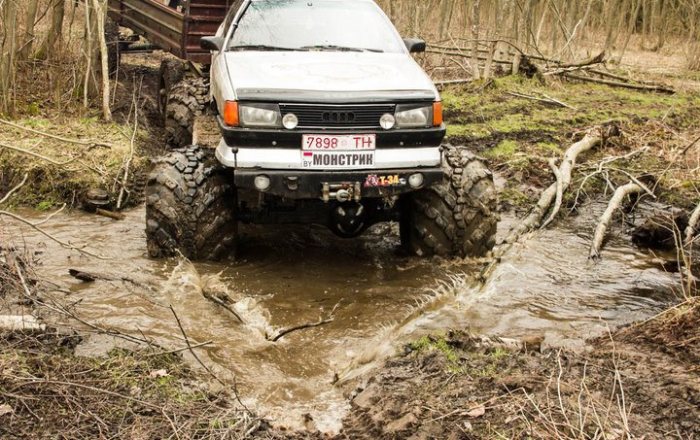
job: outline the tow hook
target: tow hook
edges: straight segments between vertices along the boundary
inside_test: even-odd
[[[343,203],[351,201],[360,202],[362,196],[361,193],[361,182],[356,182],[352,183],[348,182],[342,183],[334,183],[324,182],[322,185],[322,200],[327,203],[333,199],[341,203]]]

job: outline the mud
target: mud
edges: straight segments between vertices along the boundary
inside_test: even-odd
[[[309,428],[327,432],[339,432],[343,418],[351,409],[346,396],[360,380],[396,353],[402,345],[428,333],[443,332],[450,328],[467,328],[478,334],[511,337],[542,337],[552,345],[576,345],[582,338],[604,333],[610,328],[649,317],[675,300],[676,275],[666,273],[651,256],[630,248],[625,238],[609,243],[602,264],[590,264],[586,259],[590,236],[577,234],[591,229],[592,215],[602,207],[590,206],[590,215],[573,218],[564,228],[541,232],[512,251],[495,269],[483,287],[475,280],[485,265],[478,261],[451,262],[406,258],[397,254],[398,234],[392,226],[375,227],[359,240],[345,241],[318,227],[246,228],[238,261],[218,264],[150,260],[146,256],[143,209],[128,211],[123,222],[82,213],[59,215],[45,226],[49,233],[101,255],[104,261],[64,249],[39,234],[10,229],[8,234],[40,254],[37,275],[56,287],[45,297],[70,304],[72,313],[102,328],[142,336],[169,348],[183,348],[183,336],[168,306],[172,304],[191,343],[211,343],[197,350],[203,362],[227,383],[236,383],[244,402],[275,425],[295,429]],[[281,329],[317,321],[337,306],[332,324],[293,332],[274,344],[265,338]],[[82,355],[103,355],[114,347],[102,337],[88,336],[77,349]],[[244,322],[243,326],[230,313],[205,298],[204,293],[228,297]],[[67,274],[71,268],[103,275],[106,279],[84,284]],[[65,328],[76,327],[74,319],[50,317]],[[500,224],[502,235],[513,220],[507,218]],[[197,369],[197,362],[185,351],[185,360]],[[39,215],[23,212],[29,218]]]
[[[422,343],[406,347],[407,354],[388,363],[362,387],[357,390],[351,411],[345,422],[341,438],[367,438],[382,439],[403,438],[482,439],[505,438],[606,438],[691,439],[700,437],[700,381],[697,370],[698,354],[697,304],[671,324],[664,319],[620,331],[591,341],[583,346],[583,351],[545,349],[541,344],[531,343],[519,351],[483,343],[478,339],[462,333],[451,333],[443,339],[431,338]],[[682,338],[672,333],[683,332]]]

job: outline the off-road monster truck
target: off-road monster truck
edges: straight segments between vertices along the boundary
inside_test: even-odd
[[[212,52],[209,99],[200,98],[208,84],[199,78],[182,87],[191,93],[190,105],[180,99],[185,114],[201,113],[204,102],[209,100],[223,136],[214,151],[195,145],[179,148],[160,160],[147,185],[147,234],[149,254],[155,258],[180,252],[192,259],[218,259],[229,255],[235,246],[239,222],[266,224],[284,223],[325,224],[340,237],[356,237],[377,221],[399,221],[402,246],[413,254],[449,256],[483,255],[493,247],[497,220],[493,176],[477,157],[464,149],[441,144],[445,135],[440,97],[432,82],[410,55],[425,50],[425,42],[414,39],[402,40],[385,13],[371,0],[237,0],[215,36],[202,38],[201,46]]]

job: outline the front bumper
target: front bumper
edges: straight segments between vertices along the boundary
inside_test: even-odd
[[[239,169],[234,170],[234,180],[237,187],[242,188],[260,190],[255,187],[255,179],[259,176],[266,176],[270,182],[270,186],[262,193],[293,199],[320,199],[326,202],[335,201],[341,202],[354,201],[359,201],[366,198],[382,198],[394,196],[424,188],[440,181],[443,177],[443,170],[439,167],[422,168],[352,171],[310,171],[288,170],[261,170]],[[423,175],[423,183],[417,187],[410,186],[409,177],[415,174]]]
[[[329,135],[336,134],[341,135],[358,133],[376,135],[378,149],[435,147],[440,146],[446,134],[446,128],[444,124],[440,127],[411,129],[395,129],[389,130],[354,128],[350,129],[308,128],[289,130],[278,128],[268,129],[236,127],[229,127],[224,124],[221,116],[216,116],[224,139],[228,145],[244,148],[255,147],[285,149],[299,149],[302,144],[302,135],[307,134],[324,134]]]
[[[216,157],[226,167],[238,169],[262,169],[281,170],[290,169],[303,170],[303,158],[301,149],[271,148],[267,147],[251,148],[229,147],[223,139],[216,150]],[[441,152],[439,147],[424,147],[422,148],[403,148],[381,149],[375,150],[374,160],[371,164],[359,165],[353,169],[380,170],[406,168],[429,167],[438,167],[441,163]]]

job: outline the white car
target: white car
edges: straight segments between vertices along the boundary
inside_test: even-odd
[[[167,256],[179,251],[192,258],[222,258],[235,246],[238,223],[311,223],[327,225],[337,235],[349,238],[358,236],[373,223],[396,220],[400,225],[402,247],[411,253],[424,256],[483,255],[493,247],[496,224],[495,197],[492,175],[476,157],[463,149],[441,145],[445,135],[440,94],[410,53],[425,51],[426,43],[418,39],[402,39],[384,12],[371,0],[249,0],[236,2],[215,36],[202,38],[201,46],[212,52],[209,95],[222,135],[214,155],[200,146],[186,146],[165,157],[150,179],[147,201],[147,235],[151,256]]]

